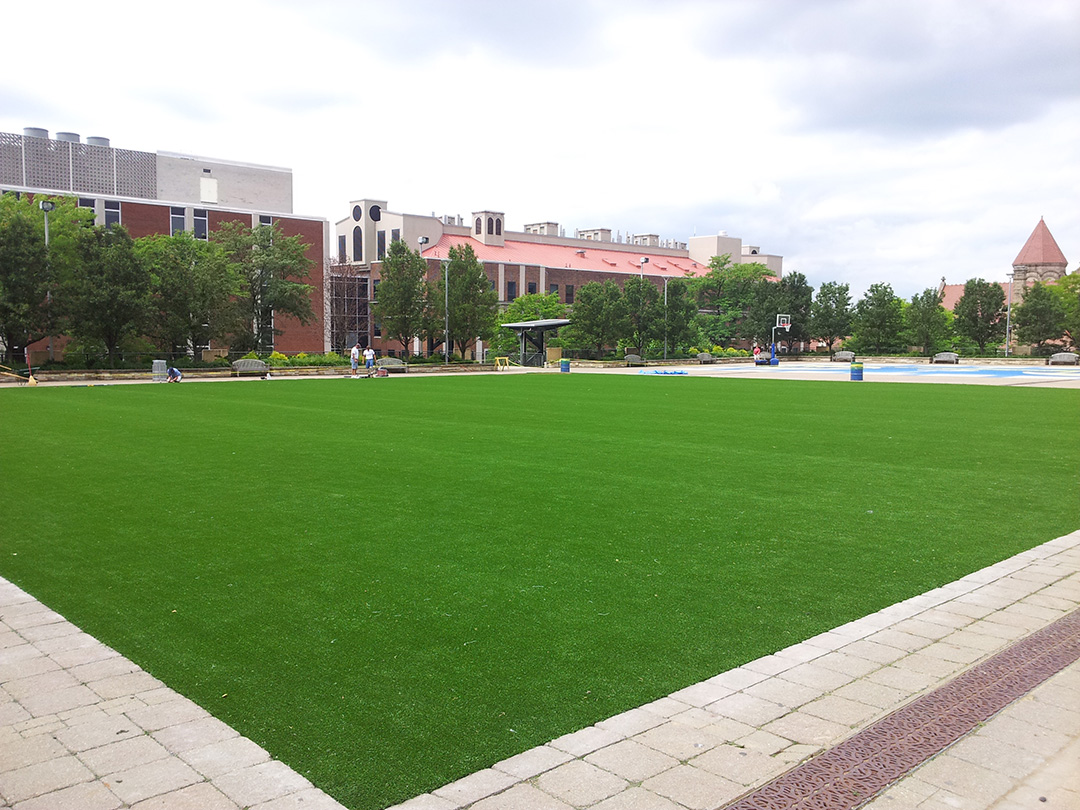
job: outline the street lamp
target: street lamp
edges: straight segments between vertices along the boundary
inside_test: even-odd
[[[418,240],[418,254],[422,257],[423,250],[425,245],[429,243],[429,238],[426,236],[419,236],[417,242]]]
[[[664,277],[664,308],[665,320],[664,343],[664,359],[666,362],[668,355],[668,285],[669,277]]]
[[[449,364],[450,345],[449,324],[449,310],[448,306],[449,296],[448,292],[449,288],[448,278],[449,272],[449,260],[443,260],[442,265],[444,273],[444,292],[445,296],[444,307],[444,363]]]
[[[1009,278],[1009,294],[1007,312],[1006,339],[1005,348],[1005,357],[1009,357],[1011,338],[1011,309],[1013,294],[1013,279],[1016,272],[1011,272],[1007,274]]]
[[[640,273],[640,277],[643,278],[643,273],[645,264],[649,263],[650,260],[649,257],[641,257],[639,260]]]
[[[49,262],[49,212],[55,210],[55,203],[50,200],[39,200],[39,208],[43,211],[44,217],[44,237],[46,253],[46,261]],[[53,338],[51,333],[48,338],[48,357],[51,362],[54,358],[54,353]],[[47,305],[51,304],[51,288],[47,290],[46,299]]]

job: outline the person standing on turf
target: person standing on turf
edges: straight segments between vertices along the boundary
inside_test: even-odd
[[[360,344],[358,340],[357,342],[350,352],[350,358],[352,373],[352,377],[355,378],[358,376],[358,367],[360,355]]]
[[[365,361],[365,366],[369,376],[374,366],[375,354],[372,348],[368,346],[363,353]]]

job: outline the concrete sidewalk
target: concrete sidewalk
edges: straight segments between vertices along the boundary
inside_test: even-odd
[[[603,810],[716,810],[833,746],[1080,607],[1080,532],[1074,532],[954,582],[521,754],[397,806],[399,810],[558,810],[591,807]],[[0,582],[0,810],[113,810],[117,808],[229,810],[325,810],[341,806],[259,747],[13,586]],[[876,810],[1080,808],[1080,665],[1074,662],[883,792],[868,805]]]

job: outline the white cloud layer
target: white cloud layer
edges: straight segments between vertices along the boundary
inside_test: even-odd
[[[785,270],[803,272],[812,282],[847,281],[857,295],[880,280],[907,298],[945,277],[952,283],[978,276],[1001,280],[1041,215],[1075,269],[1080,253],[1076,192],[1080,179],[1080,63],[1075,42],[1080,8],[1073,0],[731,0],[720,2],[621,0],[354,0],[217,0],[190,0],[182,8],[120,0],[104,8],[70,0],[56,0],[43,11],[25,4],[5,10],[7,68],[0,77],[0,130],[20,132],[25,125],[111,137],[118,147],[182,152],[293,168],[296,211],[339,220],[352,198],[387,198],[392,210],[466,214],[481,207],[506,211],[509,227],[553,219],[572,229],[602,227],[679,239],[722,230],[785,257]]]

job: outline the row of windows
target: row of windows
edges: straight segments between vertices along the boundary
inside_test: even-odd
[[[487,234],[492,235],[502,235],[502,225],[501,218],[487,217]],[[482,218],[476,217],[474,230],[476,235],[481,235],[483,231],[483,225]]]
[[[513,281],[506,281],[507,293],[506,300],[511,301],[516,299],[518,295],[517,290],[517,282]],[[569,304],[574,304],[574,285],[565,285],[565,298],[564,303]],[[537,286],[536,282],[527,282],[527,294],[537,294]],[[553,282],[549,287],[549,293],[558,296],[559,292],[559,285]]]
[[[204,209],[193,209],[193,227],[192,232],[195,238],[203,240],[208,239],[208,211]],[[186,230],[186,209],[182,207],[170,207],[170,229],[173,236]]]
[[[352,234],[353,246],[352,255],[355,262],[363,262],[363,229],[359,226],[354,226]],[[379,230],[376,235],[377,239],[376,254],[376,261],[383,261],[387,247],[385,230]],[[344,235],[339,235],[338,248],[339,260],[343,262],[347,260],[346,251],[346,239]],[[400,241],[400,229],[394,227],[390,233],[390,242]]]

